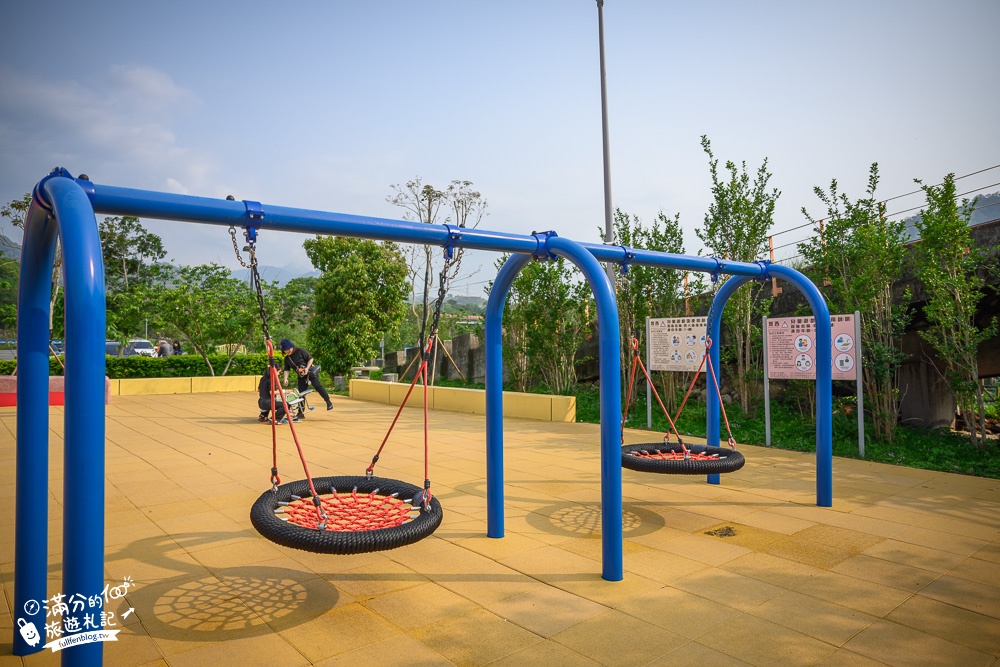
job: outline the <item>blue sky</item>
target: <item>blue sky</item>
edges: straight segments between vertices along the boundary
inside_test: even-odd
[[[402,212],[385,202],[392,185],[417,177],[442,187],[453,179],[469,179],[491,204],[484,228],[523,233],[550,228],[576,240],[599,241],[604,221],[597,12],[595,0],[364,2],[63,2],[31,3],[12,0],[0,4],[0,155],[0,200],[17,198],[57,164],[100,183],[215,197],[234,196],[270,204],[400,218]],[[707,133],[718,158],[745,161],[752,172],[767,156],[774,186],[780,189],[774,232],[804,224],[801,207],[822,213],[811,188],[836,178],[852,199],[862,194],[870,163],[878,160],[883,179],[879,194],[886,198],[914,191],[913,177],[935,184],[949,171],[961,175],[1000,164],[996,39],[1000,5],[996,0],[701,3],[605,0],[613,204],[650,222],[659,210],[680,215],[690,253],[700,247],[695,236],[710,202],[710,176],[698,137]],[[219,262],[238,269],[225,228],[146,220],[177,263]],[[309,269],[299,235],[263,234],[259,254],[265,264]],[[479,252],[470,263],[486,265],[456,291],[480,294],[494,258]],[[958,182],[968,190],[1000,182],[1000,168]],[[890,213],[923,203],[915,196],[891,202]],[[787,243],[809,231],[777,237]]]

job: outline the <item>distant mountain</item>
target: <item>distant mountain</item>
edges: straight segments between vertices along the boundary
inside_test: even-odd
[[[460,308],[472,313],[484,313],[487,302],[487,299],[477,296],[456,295],[446,297],[445,305],[454,304],[455,307]]]
[[[990,193],[992,194],[979,195],[976,204],[976,208],[973,210],[970,222],[970,226],[975,226],[986,222],[990,222],[1000,218],[1000,192]],[[922,219],[920,214],[904,219],[905,227],[905,235],[907,240],[911,241],[919,238],[916,226]]]
[[[21,245],[11,240],[0,232],[0,256],[11,259],[20,259],[21,251]]]
[[[265,265],[258,265],[258,271],[263,282],[277,282],[279,286],[285,286],[291,279],[302,277],[317,277],[322,274],[317,268],[307,272],[302,272],[291,266],[281,267],[277,267]],[[241,269],[236,271],[232,272],[233,277],[245,282],[249,281],[250,269]]]

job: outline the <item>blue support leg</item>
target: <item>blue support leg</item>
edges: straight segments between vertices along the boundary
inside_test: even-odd
[[[493,538],[502,538],[505,532],[503,432],[503,393],[502,324],[504,306],[511,286],[518,273],[531,259],[530,255],[517,254],[508,258],[495,279],[487,302],[485,322],[486,429],[487,503],[487,536]]]
[[[32,601],[42,606],[47,594],[48,527],[49,339],[49,317],[53,268],[57,234],[56,224],[37,201],[33,201],[25,218],[18,297],[17,344],[18,355],[16,456],[14,601],[13,654],[23,656],[43,650],[46,620],[44,608],[32,616],[26,612],[33,608]],[[19,619],[32,624],[40,634],[40,640],[32,647],[19,632]]]
[[[622,437],[621,412],[621,395],[620,338],[617,306],[613,288],[603,268],[593,256],[578,243],[552,235],[546,240],[549,252],[566,257],[578,266],[588,281],[595,296],[598,314],[601,423],[602,529],[603,579],[610,581],[620,581],[623,577],[623,521],[621,446]]]

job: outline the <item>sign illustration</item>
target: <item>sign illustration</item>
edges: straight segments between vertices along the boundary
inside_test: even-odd
[[[772,379],[816,379],[815,365],[816,354],[815,345],[815,322],[813,317],[795,317],[791,318],[768,318],[766,333],[768,377]],[[831,315],[832,361],[832,380],[856,380],[857,374],[854,315]]]
[[[707,317],[686,317],[684,318],[651,318],[648,322],[648,370],[653,371],[666,371],[693,372],[697,371],[705,353],[705,338]]]

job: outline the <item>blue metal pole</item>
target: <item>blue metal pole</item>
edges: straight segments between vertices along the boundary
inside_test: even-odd
[[[600,261],[631,264],[709,273],[744,276],[752,278],[760,278],[766,274],[767,263],[762,262],[744,263],[715,258],[681,255],[658,251],[646,250],[623,246],[611,246],[589,243],[580,243]]]
[[[795,285],[805,296],[812,309],[815,320],[816,378],[816,482],[817,505],[823,507],[831,507],[833,494],[832,477],[832,337],[829,308],[819,289],[803,274],[793,269],[779,265],[770,265],[768,270],[771,275],[779,276]]]
[[[511,255],[503,265],[492,286],[486,308],[485,322],[486,428],[487,490],[487,536],[493,538],[503,538],[505,531],[503,448],[503,394],[502,321],[505,302],[511,286],[517,275],[532,258],[528,255]]]
[[[533,254],[538,253],[537,240],[532,236],[365,216],[300,209],[266,204],[262,206],[266,214],[263,221],[249,223],[260,228],[311,234],[331,234],[412,243],[423,243],[440,246],[447,245],[512,253]],[[241,202],[93,184],[89,182],[82,183],[92,202],[95,212],[112,215],[134,215],[139,217],[242,227],[248,223],[246,203]],[[766,272],[766,264],[759,262],[747,263],[588,243],[581,245],[602,262],[621,263],[627,261],[633,264],[761,278]]]
[[[133,215],[141,217],[241,227],[246,226],[311,234],[329,234],[401,242],[491,250],[515,253],[535,253],[538,241],[532,236],[457,227],[450,225],[432,225],[409,221],[309,210],[239,201],[224,200],[114,187],[85,182],[95,212],[116,215]],[[248,203],[260,206],[265,215],[263,221],[248,219]]]
[[[66,351],[64,449],[63,595],[98,596],[104,589],[104,477],[105,313],[104,268],[95,216],[84,190],[63,170],[56,170],[37,185],[26,220],[19,294],[18,343],[19,349],[17,499],[19,508],[16,527],[15,606],[18,617],[29,600],[43,603],[46,597],[47,543],[47,507],[48,399],[48,328],[55,243],[57,232],[62,242],[65,295]],[[63,649],[63,665],[98,665],[102,663],[103,643],[94,642]],[[43,649],[26,645],[15,627],[14,650],[23,654]],[[75,617],[82,629],[84,610],[69,609],[61,619]],[[38,630],[44,637],[45,616],[40,617]]]
[[[708,317],[707,328],[712,345],[709,351],[712,366],[720,389],[722,381],[720,349],[721,345],[721,328],[722,314],[726,304],[739,287],[751,280],[747,277],[737,276],[727,279],[713,299]],[[715,388],[715,383],[711,377],[706,377],[707,386],[706,403],[706,445],[719,448],[721,442],[720,419],[721,402],[720,397]],[[712,474],[707,476],[707,482],[711,484],[720,484],[720,474]]]
[[[601,421],[601,460],[602,556],[603,564],[602,577],[609,581],[620,581],[623,577],[622,471],[621,462],[621,396],[620,339],[617,306],[613,288],[608,277],[595,257],[580,244],[551,234],[547,240],[546,247],[552,253],[565,257],[575,263],[587,280],[595,296],[598,317]]]
[[[98,227],[93,210],[85,192],[70,178],[51,178],[41,183],[42,198],[52,204],[61,237],[66,288],[65,301],[66,349],[64,464],[63,594],[80,594],[88,597],[100,594],[104,589],[105,369],[106,320],[104,270]],[[98,665],[102,663],[103,643],[94,642],[64,649],[63,665]],[[80,627],[84,627],[84,613],[71,611],[63,617],[76,616]]]
[[[17,618],[33,624],[41,636],[45,636],[46,619],[44,610],[38,615],[27,615],[24,605],[31,600],[40,603],[47,597],[48,519],[48,459],[49,317],[52,279],[57,233],[56,224],[34,198],[25,218],[18,297],[17,340],[18,359],[16,449],[14,608],[13,654],[23,656],[43,650],[42,641],[32,648],[20,635]]]

